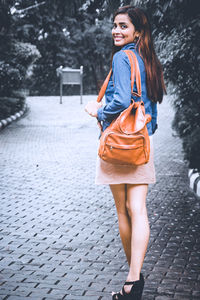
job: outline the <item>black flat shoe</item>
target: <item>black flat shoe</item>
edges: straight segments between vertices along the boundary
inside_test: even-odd
[[[141,300],[143,290],[144,286],[144,278],[142,274],[140,274],[140,280],[136,281],[126,282],[125,283],[122,289],[122,295],[120,292],[112,295],[112,300],[124,300],[122,299],[131,300]],[[130,293],[126,293],[124,287],[126,285],[132,285],[132,287]]]

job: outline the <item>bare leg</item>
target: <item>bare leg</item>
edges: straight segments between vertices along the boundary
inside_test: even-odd
[[[139,280],[141,270],[146,252],[149,240],[150,231],[149,226],[146,205],[146,197],[148,189],[148,185],[137,185],[127,184],[127,198],[126,205],[131,221],[132,230],[131,241],[131,260],[129,272],[127,277],[127,281],[134,281]],[[132,286],[126,286],[124,291],[129,292]]]
[[[124,184],[118,184],[114,185],[110,185],[110,188],[112,192],[114,198],[117,211],[118,217],[119,230],[121,239],[126,256],[129,265],[130,267],[131,259],[131,220],[128,214],[127,208],[126,206],[127,190],[127,186]]]

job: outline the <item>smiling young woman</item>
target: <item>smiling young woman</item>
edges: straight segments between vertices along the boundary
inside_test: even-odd
[[[114,43],[114,45],[118,47],[122,47],[127,44],[130,43],[132,43],[135,39],[139,37],[139,33],[135,30],[135,27],[130,20],[127,14],[120,14],[115,17],[115,18],[112,31],[112,35]]]
[[[112,73],[105,93],[106,103],[104,106],[96,101],[90,102],[86,105],[85,109],[91,116],[96,117],[102,124],[103,131],[118,117],[120,113],[130,105],[132,96],[132,92],[137,92],[136,84],[131,91],[131,72],[130,63],[128,58],[123,50],[131,50],[136,55],[139,66],[141,78],[142,94],[141,99],[144,103],[146,113],[151,115],[151,122],[147,123],[147,128],[150,139],[150,158],[148,164],[137,166],[112,164],[104,161],[98,157],[96,169],[96,184],[109,184],[115,203],[118,216],[119,230],[122,243],[127,259],[129,269],[124,286],[120,292],[112,294],[112,299],[115,300],[125,299],[130,300],[141,300],[144,284],[144,278],[141,271],[148,244],[150,232],[146,204],[146,198],[148,190],[148,185],[155,183],[155,173],[153,153],[153,142],[152,137],[157,128],[157,102],[161,103],[165,89],[162,68],[154,49],[150,25],[146,14],[142,9],[131,6],[125,6],[118,9],[114,15],[112,34],[113,39],[112,60]],[[133,98],[134,102],[139,100]]]

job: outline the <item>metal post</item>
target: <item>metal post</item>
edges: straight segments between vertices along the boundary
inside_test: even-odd
[[[60,104],[62,104],[62,100],[63,88],[63,76],[61,72],[60,75]]]
[[[83,66],[81,66],[80,69],[80,104],[84,103],[83,102],[82,100],[83,90]]]

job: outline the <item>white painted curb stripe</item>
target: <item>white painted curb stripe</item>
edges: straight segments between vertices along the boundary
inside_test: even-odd
[[[189,169],[188,174],[190,185],[190,187],[199,198],[200,196],[200,174],[197,170],[193,169]]]
[[[21,110],[13,115],[12,115],[5,119],[1,120],[0,121],[0,130],[7,126],[9,124],[21,117],[25,112],[27,105],[25,104],[22,110]]]

